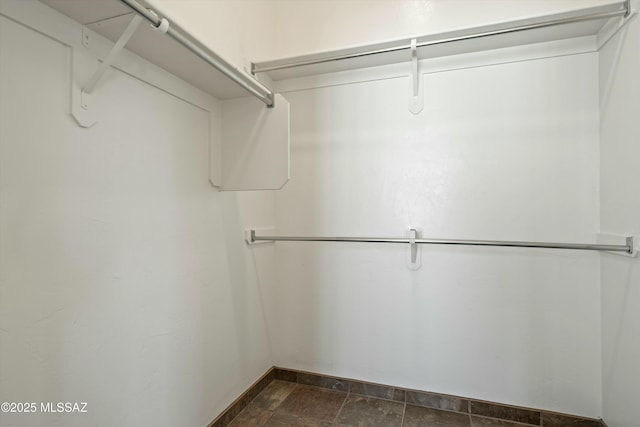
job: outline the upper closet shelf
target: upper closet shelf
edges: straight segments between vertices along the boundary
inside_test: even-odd
[[[290,114],[288,101],[257,80],[253,75],[237,68],[179,26],[135,0],[87,0],[79,1],[57,0],[41,0],[70,19],[62,19],[59,14],[37,2],[28,2],[21,0],[0,0],[0,13],[52,37],[71,49],[70,86],[70,113],[81,127],[91,128],[99,121],[100,101],[113,84],[107,76],[111,68],[116,69],[197,106],[210,115],[208,128],[210,167],[209,181],[221,190],[276,190],[282,188],[289,179]],[[178,76],[183,82],[172,77]]]
[[[631,0],[627,0],[599,6],[559,13],[457,30],[413,38],[359,46],[280,59],[252,63],[253,74],[266,73],[272,80],[277,80],[405,62],[414,59],[418,60],[452,55],[588,36],[598,36],[599,45],[627,20],[634,12]]]
[[[237,68],[213,51],[200,41],[191,36],[187,30],[157,15],[136,0],[87,0],[83,1],[41,0],[46,4],[79,22],[88,28],[113,41],[118,40],[131,21],[134,11],[152,25],[140,25],[126,44],[126,48],[187,82],[221,100],[243,97],[251,94],[268,106],[273,106],[274,96],[272,91],[249,74]]]

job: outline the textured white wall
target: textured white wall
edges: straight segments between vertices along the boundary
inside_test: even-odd
[[[640,155],[640,84],[637,79],[640,74],[640,23],[637,16],[600,50],[601,156],[601,228],[604,232],[640,235],[640,194],[638,190],[638,159]],[[601,264],[603,339],[603,402],[604,418],[610,427],[630,427],[638,425],[636,406],[640,390],[640,369],[637,364],[640,359],[640,260],[603,254]]]
[[[255,206],[269,206],[269,200],[256,200],[253,194],[219,193],[208,184],[209,114],[200,108],[120,72],[109,71],[95,95],[99,122],[91,129],[79,128],[69,114],[69,50],[62,44],[4,17],[0,17],[0,401],[39,402],[88,402],[88,414],[0,414],[1,426],[141,426],[204,426],[272,365],[252,255],[244,245],[242,227],[245,221],[259,222],[269,211]],[[39,6],[49,23],[80,35],[80,26]],[[140,62],[139,69],[151,75],[155,70]]]
[[[425,110],[417,117],[407,112],[407,78],[388,79],[285,93],[292,110],[292,179],[276,197],[278,234],[318,235],[399,236],[410,226],[423,227],[425,235],[436,238],[562,241],[593,241],[598,228],[598,67],[595,52],[545,59],[462,69],[425,75]],[[423,248],[421,270],[412,273],[406,266],[406,248],[397,245],[310,243],[277,243],[278,279],[266,293],[275,363],[280,366],[588,416],[600,416],[600,340],[599,257],[592,253],[436,246]],[[362,71],[362,80],[367,81],[367,70]]]

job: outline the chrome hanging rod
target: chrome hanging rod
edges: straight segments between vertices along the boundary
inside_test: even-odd
[[[628,0],[623,3],[619,3],[597,7],[598,12],[590,14],[555,19],[541,22],[525,23],[506,28],[502,28],[450,36],[445,35],[441,38],[421,41],[416,43],[417,48],[425,47],[480,38],[562,25],[616,17],[621,16],[628,17],[631,13],[631,4]],[[300,57],[289,58],[252,64],[252,74],[286,69],[303,66],[357,58],[378,54],[409,50],[413,47],[408,42],[400,45],[359,51],[352,49],[346,49],[333,55],[329,53],[313,55],[315,58],[304,59]]]
[[[405,238],[351,237],[321,237],[299,236],[257,236],[255,230],[251,230],[250,243],[261,241],[293,241],[316,242],[353,242],[376,243],[431,244],[448,245],[488,246],[560,249],[604,251],[621,252],[629,254],[634,254],[634,242],[633,237],[627,237],[625,245],[591,244],[569,243],[532,242],[520,241],[501,241],[479,240],[435,239],[415,238],[417,239]]]
[[[168,21],[161,18],[153,12],[134,0],[119,0],[123,3],[150,22],[155,27],[162,30],[176,41],[192,52],[260,100],[270,107],[274,105],[274,93],[258,81],[239,70],[214,52],[204,47],[199,46],[193,42],[186,36],[187,32],[183,30],[179,31],[174,28],[174,24],[168,25]],[[164,29],[161,25],[165,25]]]

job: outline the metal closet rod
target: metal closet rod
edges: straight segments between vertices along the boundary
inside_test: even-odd
[[[243,88],[270,107],[274,105],[274,93],[258,81],[242,72],[211,50],[196,45],[180,32],[176,30],[170,25],[166,32],[171,37],[176,41],[222,73]],[[119,0],[123,3],[150,22],[154,27],[158,28],[162,23],[162,19],[139,3],[134,0]]]
[[[633,237],[627,237],[625,245],[588,244],[515,241],[468,240],[448,239],[429,239],[419,238],[413,239],[404,237],[400,238],[356,237],[323,237],[301,236],[257,236],[255,230],[251,230],[251,242],[262,241],[294,241],[317,242],[356,242],[379,243],[432,244],[455,245],[482,246],[514,247],[582,250],[607,251],[628,253],[633,255],[634,245]]]
[[[529,30],[556,26],[566,24],[576,23],[594,20],[611,18],[619,16],[629,16],[631,12],[631,5],[629,0],[624,2],[624,8],[619,10],[609,11],[574,17],[562,18],[544,22],[527,24],[501,29],[483,31],[470,34],[456,36],[446,37],[434,40],[428,40],[416,43],[417,48],[432,46],[443,44],[492,36],[519,32]],[[387,53],[405,50],[410,50],[412,47],[410,43],[406,43],[401,45],[384,48],[374,49],[335,55],[322,58],[303,60],[297,60],[293,58],[265,62],[265,66],[259,63],[252,64],[252,73],[266,72],[304,66],[357,58],[378,54]],[[615,4],[611,6],[620,7],[620,4]]]

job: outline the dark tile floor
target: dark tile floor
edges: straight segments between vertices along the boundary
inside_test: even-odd
[[[534,425],[503,421],[491,418],[428,408],[395,401],[368,397],[356,394],[276,380],[270,383],[232,422],[229,427],[322,427],[328,426],[343,427],[415,427],[422,426],[445,427],[523,427]]]

